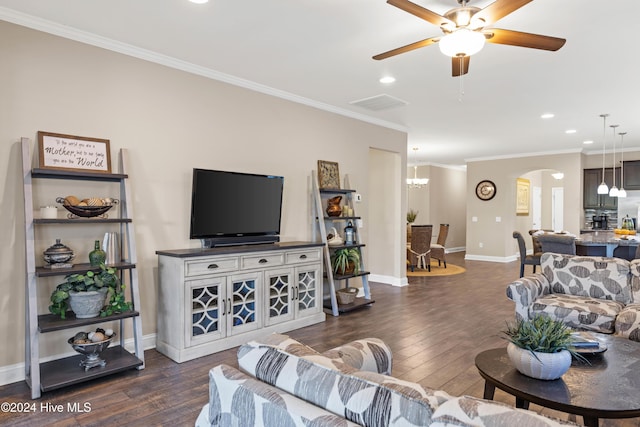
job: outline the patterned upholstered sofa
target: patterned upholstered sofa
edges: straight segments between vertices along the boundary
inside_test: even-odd
[[[273,334],[259,342],[255,341],[241,346],[238,352],[238,363],[244,373],[224,364],[210,370],[209,403],[204,406],[196,422],[196,427],[213,426],[306,426],[321,427],[364,426],[377,427],[396,426],[473,427],[490,426],[546,427],[573,426],[577,424],[554,419],[499,403],[467,396],[453,397],[443,391],[429,389],[416,384],[391,377],[392,357],[390,349],[379,339],[366,339],[355,341],[321,354],[285,335]]]
[[[541,273],[523,277],[509,284],[506,290],[508,298],[515,302],[516,319],[530,319],[536,315],[544,314],[563,321],[573,328],[603,333],[611,333],[640,342],[640,259],[631,261],[615,258],[593,257],[546,253],[541,256]]]

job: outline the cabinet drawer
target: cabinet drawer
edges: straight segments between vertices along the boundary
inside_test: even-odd
[[[283,265],[284,261],[284,253],[265,253],[260,255],[255,255],[242,257],[241,264],[243,269],[249,269],[259,267],[263,268],[272,266]]]
[[[286,260],[286,264],[298,264],[310,262],[317,261],[321,260],[321,252],[320,248],[312,248],[304,251],[288,252],[285,254]]]
[[[229,257],[231,258],[207,259],[202,259],[195,261],[187,261],[185,267],[185,276],[189,277],[193,276],[224,272],[231,272],[239,269],[239,257]]]

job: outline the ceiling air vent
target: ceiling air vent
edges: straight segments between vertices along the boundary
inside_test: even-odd
[[[404,106],[409,102],[384,94],[379,95],[354,101],[350,102],[351,105],[355,105],[370,110],[377,111]]]

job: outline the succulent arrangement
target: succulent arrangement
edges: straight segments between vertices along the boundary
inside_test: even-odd
[[[103,317],[130,310],[132,309],[132,302],[126,302],[124,292],[125,286],[120,280],[116,268],[106,266],[100,263],[100,271],[96,272],[90,270],[82,274],[75,273],[66,276],[65,281],[57,286],[50,297],[51,304],[48,310],[53,314],[59,315],[62,319],[66,319],[66,313],[69,309],[69,292],[79,292],[96,291],[107,288],[108,295],[108,303],[101,309],[100,316]]]

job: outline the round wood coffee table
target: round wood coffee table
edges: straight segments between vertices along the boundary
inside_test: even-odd
[[[557,410],[582,416],[586,427],[598,427],[600,418],[627,418],[640,417],[640,343],[623,338],[600,334],[593,334],[608,347],[606,352],[587,356],[592,365],[574,360],[570,369],[560,379],[549,381],[533,379],[518,372],[513,366],[507,354],[506,347],[484,351],[476,356],[475,362],[480,374],[485,380],[484,399],[493,399],[496,387],[516,397],[516,407],[527,409],[530,403]]]

